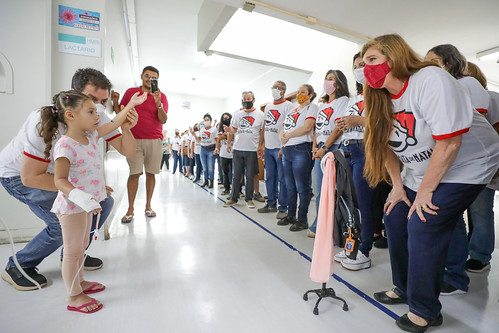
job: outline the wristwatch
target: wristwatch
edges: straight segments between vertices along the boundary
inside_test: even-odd
[[[160,106],[157,106],[158,109],[163,109],[163,105],[161,102]]]
[[[326,151],[328,151],[328,148],[324,145],[320,148],[323,149]]]

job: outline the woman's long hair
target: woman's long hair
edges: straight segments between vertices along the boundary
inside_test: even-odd
[[[364,93],[366,116],[366,123],[364,136],[366,163],[365,161],[364,176],[370,186],[375,187],[379,182],[384,181],[391,183],[385,164],[387,157],[388,142],[393,130],[393,106],[391,96],[387,89],[375,89],[366,84]],[[391,66],[391,72],[394,77],[404,80],[421,69],[435,64],[427,62],[423,62],[421,58],[413,51],[403,38],[396,34],[390,34],[377,37],[369,41],[363,46],[361,54],[363,57],[369,48],[374,47],[387,57],[388,61]]]
[[[335,95],[335,99],[345,96],[350,98],[350,94],[348,88],[348,84],[347,79],[343,72],[339,70],[328,70],[328,71],[325,76],[326,79],[328,75],[332,73],[334,77],[336,85]],[[322,98],[326,103],[330,102],[329,99],[329,95],[325,94]]]
[[[466,58],[462,55],[456,47],[450,44],[443,44],[434,47],[428,51],[434,53],[441,58],[447,71],[451,74],[454,78],[459,79],[465,76],[464,72],[465,72],[467,64]]]
[[[49,106],[45,106],[41,108],[41,121],[38,123],[37,128],[39,134],[43,139],[46,145],[44,153],[46,159],[49,159],[52,146],[52,142],[56,135],[60,123],[67,125],[65,119],[65,112],[67,109],[78,110],[85,100],[91,100],[88,96],[82,94],[75,91],[63,91],[53,96],[53,105]]]
[[[230,113],[226,112],[224,113],[223,113],[218,124],[218,130],[220,133],[224,133],[225,131],[223,127],[224,123],[223,121],[225,116],[227,115],[229,119],[229,124],[224,124],[228,126],[229,126],[232,118],[232,115]]]

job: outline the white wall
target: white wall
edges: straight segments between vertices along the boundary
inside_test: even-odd
[[[176,128],[180,130],[181,132],[194,124],[203,121],[203,115],[209,112],[213,119],[219,120],[223,112],[225,112],[225,99],[183,94],[173,92],[163,91],[166,95],[169,103],[168,120],[164,127],[167,130],[169,135],[173,135]],[[190,110],[182,108],[182,104],[187,101],[190,102]],[[161,90],[161,83],[159,83],[160,88]]]
[[[51,28],[50,24],[51,12],[51,0],[24,0],[20,1],[0,0],[0,51],[8,60],[13,69],[14,89],[13,94],[0,93],[0,108],[2,115],[2,121],[0,121],[0,149],[3,149],[16,134],[31,111],[49,102],[51,94],[50,84],[51,62]],[[0,215],[7,224],[16,239],[27,239],[45,225],[26,206],[13,198],[0,185]],[[8,238],[0,225],[0,242]]]

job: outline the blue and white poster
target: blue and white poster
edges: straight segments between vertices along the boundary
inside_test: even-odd
[[[60,33],[58,35],[58,51],[63,53],[67,53],[79,55],[97,57],[101,57],[101,39],[89,38],[84,36],[80,36]]]
[[[96,12],[88,11],[76,8],[59,5],[59,25],[63,25],[72,27],[77,28],[98,31],[100,30],[100,13]]]

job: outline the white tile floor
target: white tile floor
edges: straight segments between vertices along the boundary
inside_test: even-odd
[[[103,310],[91,315],[66,312],[66,298],[57,254],[50,255],[38,268],[49,280],[49,285],[41,291],[23,292],[16,291],[4,281],[0,281],[0,333],[21,332],[234,332],[399,332],[392,317],[407,312],[407,306],[401,305],[384,307],[371,299],[373,292],[392,287],[387,250],[374,249],[371,254],[373,265],[371,269],[352,273],[336,265],[335,272],[340,278],[329,283],[348,303],[350,310],[344,313],[339,302],[326,300],[322,301],[318,317],[311,313],[317,296],[312,295],[307,303],[301,298],[307,289],[320,287],[309,279],[310,262],[304,257],[311,257],[313,240],[306,237],[306,232],[291,233],[287,227],[276,226],[275,214],[261,214],[247,208],[242,200],[233,208],[222,208],[224,198],[217,197],[221,190],[206,191],[180,175],[165,172],[158,176],[153,205],[158,217],[147,220],[142,213],[146,196],[142,178],[137,198],[135,220],[129,225],[120,224],[119,219],[126,209],[126,203],[118,203],[118,214],[111,223],[111,240],[92,243],[89,254],[104,259],[105,265],[101,270],[85,273],[87,279],[104,283],[108,289],[95,296],[105,304]],[[444,326],[430,331],[447,332],[499,332],[499,259],[493,258],[491,271],[483,274],[470,274],[472,281],[468,294],[441,298],[443,304]],[[10,247],[4,244],[0,249],[0,257],[4,263],[10,254]],[[16,244],[19,250],[24,244]]]

